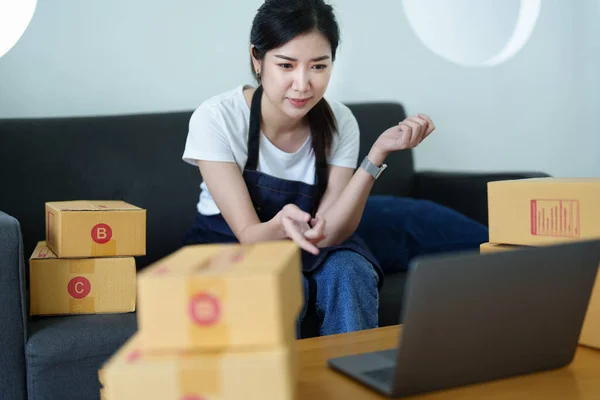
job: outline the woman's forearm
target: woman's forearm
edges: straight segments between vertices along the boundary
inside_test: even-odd
[[[238,239],[241,243],[246,244],[287,239],[287,236],[285,231],[277,220],[278,216],[277,216],[266,222],[253,224],[246,226],[240,233]]]
[[[346,240],[357,228],[361,220],[365,205],[372,188],[375,180],[373,176],[362,168],[358,168],[348,183],[334,203],[323,212],[323,216],[326,222],[326,237],[317,245],[320,247],[326,247],[340,244]],[[374,148],[372,148],[368,155],[369,160],[374,164],[378,166],[382,165],[385,159],[385,155]]]

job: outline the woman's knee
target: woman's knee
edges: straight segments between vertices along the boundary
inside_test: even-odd
[[[358,253],[351,250],[337,250],[331,254],[325,259],[323,264],[315,274],[315,278],[317,281],[325,279],[329,281],[349,281],[354,284],[361,283],[367,284],[372,281],[375,285],[378,283],[378,276],[372,264],[364,257]]]
[[[315,271],[314,278],[316,285],[316,313],[322,319],[321,334],[326,334],[346,332],[377,327],[379,302],[378,283],[378,275],[373,265],[361,255],[353,251],[339,250],[330,255],[319,269]]]

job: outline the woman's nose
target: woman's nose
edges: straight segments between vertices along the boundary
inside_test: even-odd
[[[303,69],[298,68],[295,72],[293,79],[292,89],[296,91],[302,92],[307,91],[310,85],[309,80],[309,74]]]

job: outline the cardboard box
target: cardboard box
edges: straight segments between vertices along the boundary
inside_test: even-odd
[[[104,373],[103,369],[99,369],[98,372],[98,380],[101,386],[103,387],[105,383],[104,377]]]
[[[105,384],[103,375],[105,374],[101,368],[99,371],[98,369],[98,375],[100,386],[100,400],[106,400],[108,397],[106,395],[104,387]]]
[[[600,238],[600,178],[563,179],[559,178],[536,178],[488,182],[488,189],[489,241],[493,243],[524,245],[538,245],[558,243],[572,240]]]
[[[485,242],[480,245],[480,253],[488,253],[513,250],[522,248],[523,246],[508,245],[493,243]]]
[[[45,204],[46,218],[46,242],[49,247],[59,258],[121,256],[134,256],[145,255],[146,249],[146,210],[140,208],[122,201],[67,201],[63,202],[49,202]]]
[[[593,290],[590,298],[588,307],[580,336],[579,343],[588,346],[600,349],[600,269],[597,274]],[[480,253],[489,253],[503,251],[509,251],[522,248],[522,246],[507,245],[492,243],[484,243],[480,245]]]
[[[294,400],[297,377],[297,364],[295,346],[283,346],[251,351],[203,352],[185,352],[165,354],[146,353],[137,333],[124,344],[103,366],[104,394],[109,400],[156,399],[175,399],[198,400],[208,399],[231,400]]]
[[[92,314],[97,313],[115,313],[135,311],[136,303],[136,266],[134,257],[124,257],[85,259],[59,259],[43,242],[39,242],[29,260],[30,278],[30,315]]]
[[[231,244],[187,246],[148,267],[138,275],[138,292],[139,304],[137,316],[141,339],[145,347],[154,350],[200,350],[283,345],[295,341],[297,318],[303,304],[303,288],[301,278],[301,261],[299,248],[291,241],[286,240],[248,245]]]

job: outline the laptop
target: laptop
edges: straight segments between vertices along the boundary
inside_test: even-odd
[[[338,372],[346,375],[388,397],[403,397],[567,366],[573,358],[600,262],[600,240],[587,240],[539,247],[522,248],[511,251],[489,253],[469,252],[423,256],[413,259],[408,276],[402,315],[403,324],[397,348],[329,359],[328,366]]]

